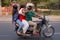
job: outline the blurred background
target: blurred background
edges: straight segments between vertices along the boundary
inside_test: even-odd
[[[19,4],[23,4],[21,3],[25,4],[29,3],[33,3],[35,8],[33,9],[37,12],[38,11],[39,12],[43,12],[39,14],[52,15],[60,15],[60,0],[0,0],[0,16],[11,16],[12,12],[11,14],[12,10],[12,6],[11,5],[12,1],[15,1]]]
[[[54,29],[55,27],[55,35],[53,37],[49,38],[40,37],[40,40],[55,40],[59,40],[60,38],[60,0],[0,0],[0,39],[3,40],[39,40],[38,38],[33,38],[33,37],[29,39],[30,38],[23,39],[25,38],[19,38],[14,31],[14,27],[15,27],[13,23],[12,25],[12,5],[11,7],[12,1],[16,1],[19,5],[23,4],[32,3],[34,4],[34,9],[32,10],[38,14],[39,12],[39,14],[48,16],[49,20],[50,20],[50,24],[53,25]]]

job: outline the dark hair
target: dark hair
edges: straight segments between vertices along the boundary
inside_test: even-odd
[[[26,6],[22,4],[21,6],[20,4],[20,10],[22,8],[26,8]]]
[[[28,10],[31,10],[32,8],[32,6],[28,6]]]
[[[13,5],[13,8],[16,9],[19,7],[17,5]]]

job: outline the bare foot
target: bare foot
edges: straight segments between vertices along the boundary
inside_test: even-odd
[[[17,34],[21,35],[20,31],[19,33],[18,31]]]

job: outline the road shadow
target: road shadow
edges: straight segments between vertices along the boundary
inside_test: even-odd
[[[44,37],[18,37],[18,39],[16,40],[54,40],[53,37],[48,38]]]

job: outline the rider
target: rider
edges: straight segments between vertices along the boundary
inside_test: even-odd
[[[24,6],[20,6],[23,8],[20,8],[19,13],[19,19],[23,24],[23,33],[22,33],[24,36],[29,26],[29,25],[28,23],[25,19],[26,7]]]
[[[18,5],[15,0],[14,2],[13,0],[12,5],[13,8],[12,13],[12,22],[14,23],[18,17]]]
[[[36,31],[37,25],[38,24],[32,21],[32,17],[36,16],[35,15],[33,11],[32,13],[32,6],[28,6],[27,10],[28,8],[28,10],[25,15],[26,16],[26,20],[27,20],[30,26],[31,24],[34,28],[33,33],[34,35],[38,34]]]
[[[20,30],[23,25],[23,23],[19,20],[18,15],[18,7],[19,5],[15,2],[17,1],[13,1],[12,4],[13,9],[12,12],[12,21],[16,26],[16,23],[17,23],[19,27],[18,26],[17,34],[21,34],[20,31]],[[14,28],[16,29],[17,27]]]

